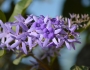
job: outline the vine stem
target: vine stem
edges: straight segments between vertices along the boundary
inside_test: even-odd
[[[37,58],[33,55],[30,55],[35,59],[37,59],[35,60],[39,63],[40,67],[41,67],[45,70],[51,70],[51,68],[46,64]]]

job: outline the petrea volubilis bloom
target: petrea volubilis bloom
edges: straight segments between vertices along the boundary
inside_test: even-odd
[[[1,44],[0,42],[0,47],[4,49],[4,48],[8,48],[7,49],[15,51],[18,50],[26,54],[31,51],[34,47],[38,45],[42,48],[48,48],[52,47],[57,48],[57,49],[62,47],[65,44],[68,49],[71,49],[72,46],[75,50],[75,46],[74,43],[80,43],[78,39],[77,38],[79,35],[80,34],[76,32],[78,24],[74,24],[76,23],[71,20],[76,17],[74,16],[76,15],[70,15],[71,17],[71,19],[67,18],[66,19],[58,17],[54,18],[51,18],[47,16],[45,17],[42,15],[38,17],[39,16],[29,15],[26,19],[20,15],[16,16],[15,17],[16,20],[12,22],[8,22],[4,24],[0,19],[0,38]],[[77,17],[77,18],[79,22],[79,17]],[[85,18],[83,15],[82,17],[85,19]],[[15,27],[14,29],[13,31],[13,27]]]

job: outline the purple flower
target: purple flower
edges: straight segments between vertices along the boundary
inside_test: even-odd
[[[56,48],[54,45],[54,43],[51,43],[53,44],[49,46],[51,47],[46,47],[43,49],[44,53],[42,57],[41,58],[42,60],[46,58],[47,58],[48,62],[52,61],[51,60],[50,61],[51,57],[55,57],[56,55],[60,55],[59,52],[60,48]]]
[[[0,41],[1,39],[0,47],[3,48],[4,48],[6,45],[7,49],[15,51],[17,50],[21,51],[26,54],[28,54],[28,52],[32,50],[36,45],[39,45],[42,49],[46,47],[49,48],[54,46],[54,49],[52,52],[51,49],[49,53],[46,53],[45,57],[49,55],[50,54],[50,55],[56,53],[56,51],[53,51],[56,50],[65,44],[68,49],[70,49],[72,46],[75,50],[75,46],[74,43],[80,43],[77,38],[78,35],[80,35],[76,32],[77,26],[76,24],[71,24],[71,23],[70,19],[67,19],[67,23],[64,19],[58,17],[54,18],[49,18],[48,16],[44,17],[43,15],[39,16],[37,16],[31,15],[26,18],[26,19],[20,15],[16,16],[15,15],[16,20],[12,22],[7,22],[4,24],[0,19],[0,26],[1,24],[0,30],[1,28],[0,33]],[[13,27],[15,27],[15,28],[13,31]]]
[[[59,20],[55,18],[51,18],[51,20],[52,24],[59,25],[60,24],[60,20]]]
[[[22,34],[15,36],[16,35],[11,35],[11,36],[14,40],[15,41],[12,45],[11,44],[9,48],[14,50],[16,48],[18,50],[22,50],[26,55],[28,51],[27,52],[27,47],[25,46],[27,46],[26,42],[25,42],[28,35],[27,33],[22,33]],[[20,46],[21,44],[21,48]]]
[[[67,27],[68,25],[67,30],[71,32],[69,33],[75,37],[79,36],[79,33],[75,32],[76,28],[77,30],[77,25],[75,24],[71,24],[70,20],[71,21],[72,20],[68,19],[68,23]]]
[[[65,41],[66,45],[68,49],[71,49],[71,46],[75,51],[75,45],[73,44],[78,43],[82,43],[80,42],[76,39],[67,39],[67,41]]]
[[[38,30],[41,29],[41,24],[43,23],[34,22],[33,25],[34,28]]]
[[[6,46],[9,47],[9,43],[13,41],[14,40],[10,37],[11,33],[15,33],[14,32],[11,28],[9,24],[9,27],[6,23],[5,25],[0,19],[0,23],[1,27],[3,30],[1,30],[0,35],[1,42],[0,47],[3,48]]]
[[[34,20],[33,17],[33,15],[29,15],[25,20],[25,22],[23,23],[27,24],[25,25],[32,24],[31,22]]]
[[[57,48],[60,47],[65,43],[66,47],[69,49],[71,49],[72,46],[74,50],[75,48],[74,42],[75,43],[80,43],[77,39],[73,38],[75,39],[70,39],[67,34],[66,36],[60,37],[59,37],[57,41],[54,37],[53,41],[57,46],[56,45]]]
[[[15,16],[15,19],[20,22],[24,22],[25,20],[26,19],[19,14],[18,16]]]
[[[41,19],[37,19],[39,20],[33,23],[33,27],[37,30],[42,29],[46,27],[46,24],[43,23],[45,22]]]
[[[53,39],[54,35],[54,31],[53,28],[48,28],[50,29],[45,28],[43,31],[45,39],[46,38]]]
[[[36,37],[38,37],[38,35],[34,33],[31,32],[30,34],[27,30],[27,32],[24,32],[20,34],[16,33],[18,34],[10,36],[16,41],[10,46],[11,49],[15,49],[16,47],[17,50],[21,50],[20,49],[26,54],[28,54],[27,45],[30,51],[31,50],[32,50],[33,47],[36,46],[37,42],[36,44]],[[17,30],[17,32],[18,32],[18,31]]]

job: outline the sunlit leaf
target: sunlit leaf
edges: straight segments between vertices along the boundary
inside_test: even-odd
[[[3,20],[1,21],[6,22],[6,17],[4,13],[0,10],[0,20]]]
[[[89,70],[89,68],[85,66],[79,66],[73,65],[75,66],[72,66],[70,70]]]
[[[13,63],[13,64],[18,65],[20,62],[22,58],[20,56],[19,58],[14,60]]]
[[[0,50],[0,56],[3,56],[4,54],[4,50]]]
[[[33,0],[22,0],[16,4],[13,12],[9,20],[10,21],[14,21],[14,19],[15,21],[14,16],[17,16],[19,14],[24,14],[24,12],[28,6],[29,6],[32,1]]]
[[[13,64],[18,65],[22,59],[25,55],[24,54],[22,55],[18,58],[13,61]]]

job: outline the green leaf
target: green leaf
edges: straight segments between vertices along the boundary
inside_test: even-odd
[[[13,64],[18,65],[20,62],[22,58],[23,57],[19,57],[19,58],[14,60],[13,63]]]
[[[4,13],[0,10],[0,20],[3,20],[1,21],[6,22],[6,17]]]
[[[10,21],[14,21],[15,20],[14,17],[15,16],[19,15],[17,14],[22,14],[23,15],[26,9],[30,4],[32,1],[33,0],[22,0],[16,4],[13,12],[9,20]]]
[[[75,65],[71,67],[70,70],[89,70],[89,68],[85,66],[77,66]]]
[[[3,56],[4,54],[4,50],[0,50],[0,56]]]
[[[18,65],[22,59],[25,55],[24,53],[23,55],[22,55],[18,58],[13,61],[13,64]],[[17,54],[17,56],[18,56],[18,55]]]

